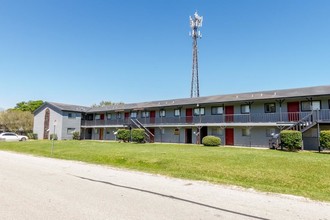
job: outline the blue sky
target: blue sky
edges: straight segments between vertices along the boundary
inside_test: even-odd
[[[189,36],[189,17],[196,11],[205,18],[201,30],[203,37],[198,43],[199,49],[199,62],[200,96],[204,96],[267,90],[313,86],[330,84],[330,1],[326,0],[183,0],[125,0],[28,0],[0,0],[0,108],[10,108],[20,101],[38,100],[51,101],[89,106],[101,101],[123,102],[127,103],[190,97],[190,92],[192,57],[192,40]]]

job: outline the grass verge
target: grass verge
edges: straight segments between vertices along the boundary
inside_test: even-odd
[[[51,141],[30,141],[26,142],[0,142],[0,150],[6,150],[48,157],[82,161],[90,163],[108,165],[187,179],[208,181],[213,183],[228,184],[257,189],[261,191],[290,194],[323,201],[330,201],[330,154],[324,154],[309,152],[288,152],[269,150],[263,150],[243,148],[221,147],[205,147],[197,145],[155,144],[141,144],[87,141],[55,141],[55,145],[53,155],[50,155],[51,145]]]

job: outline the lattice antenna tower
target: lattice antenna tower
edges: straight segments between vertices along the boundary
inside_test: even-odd
[[[190,15],[190,25],[191,29],[190,36],[192,37],[193,41],[193,54],[192,71],[191,90],[191,98],[194,97],[199,97],[199,85],[198,66],[198,54],[197,39],[202,37],[201,33],[200,32],[200,27],[202,27],[203,17],[198,15],[197,10],[192,17]]]

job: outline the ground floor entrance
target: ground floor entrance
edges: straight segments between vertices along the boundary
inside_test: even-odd
[[[187,128],[186,130],[185,128],[185,143],[191,144],[192,142],[192,129],[191,128]]]
[[[234,145],[234,128],[225,128],[225,144],[228,145]]]

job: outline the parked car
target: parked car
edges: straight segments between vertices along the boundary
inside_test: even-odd
[[[28,137],[23,135],[18,135],[12,132],[3,132],[5,133],[1,133],[0,136],[0,140],[9,141],[24,141],[28,140]]]

